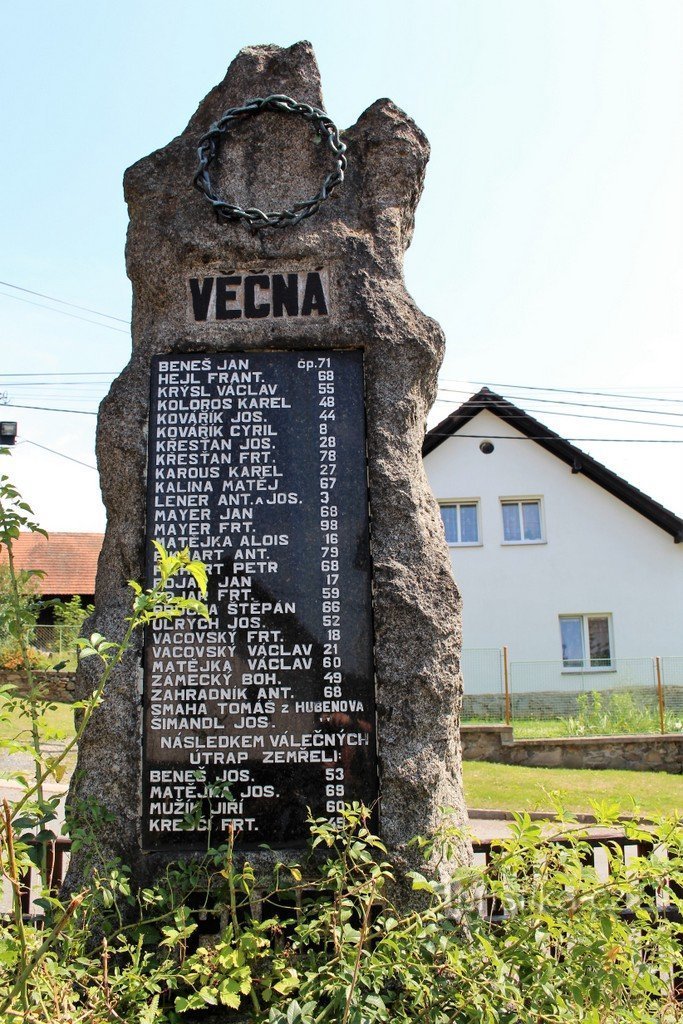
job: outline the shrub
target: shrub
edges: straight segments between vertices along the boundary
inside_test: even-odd
[[[12,809],[5,799],[0,827],[0,870],[11,889],[13,913],[0,921],[0,1020],[9,1024],[177,1024],[220,1012],[219,1020],[277,1024],[457,1024],[552,1024],[680,1021],[674,985],[682,938],[680,920],[662,914],[664,900],[680,912],[683,908],[683,832],[678,821],[665,821],[650,834],[631,823],[623,826],[631,840],[648,843],[647,852],[625,863],[614,843],[603,843],[610,874],[602,879],[588,862],[588,843],[566,816],[553,843],[528,816],[517,815],[510,839],[501,843],[488,866],[459,868],[446,885],[414,871],[409,877],[421,909],[406,911],[390,897],[400,891],[385,846],[368,828],[369,811],[358,805],[348,806],[338,827],[323,819],[311,820],[309,852],[303,863],[276,863],[271,879],[256,879],[248,860],[236,855],[233,840],[201,859],[169,865],[158,884],[134,891],[125,863],[94,872],[87,888],[64,901],[51,891],[46,850],[59,798],[45,795],[45,780],[60,778],[64,762],[105,693],[108,678],[125,653],[133,631],[161,617],[207,612],[202,603],[167,592],[167,583],[179,572],[188,571],[205,594],[206,570],[185,551],[170,554],[157,544],[159,583],[148,592],[132,582],[133,599],[123,641],[114,643],[97,634],[78,641],[82,657],[99,657],[103,667],[97,691],[76,705],[82,713],[76,735],[55,758],[43,752],[37,687],[31,686],[27,697],[4,695],[30,722],[30,741],[17,737],[7,746],[32,758],[35,779],[19,778],[24,790]],[[0,477],[0,542],[10,548],[21,526],[38,529],[6,477]],[[427,864],[449,864],[458,833],[446,824],[436,836],[415,841]],[[22,918],[21,879],[33,863],[42,878],[40,927]],[[32,622],[13,587],[9,634],[18,639],[30,683],[32,675],[27,637]],[[217,935],[202,941],[197,924],[208,916],[218,923]],[[74,834],[73,844],[91,842],[86,832]],[[489,899],[489,915],[479,913],[484,899]]]
[[[81,634],[81,629],[86,619],[94,610],[94,605],[84,605],[80,596],[74,594],[68,602],[57,601],[54,605],[54,623],[62,629],[62,649],[72,648],[75,650],[77,640]]]
[[[678,821],[664,822],[650,835],[631,822],[624,827],[634,843],[648,839],[647,852],[625,863],[615,842],[602,845],[611,873],[604,879],[587,863],[588,843],[568,818],[551,842],[527,816],[517,815],[510,837],[494,850],[489,866],[460,868],[454,875],[455,893],[414,872],[412,886],[425,899],[420,910],[403,913],[389,899],[395,873],[380,840],[368,830],[366,809],[347,806],[342,826],[332,826],[324,819],[312,821],[309,853],[300,863],[277,864],[269,885],[256,882],[251,866],[237,857],[231,843],[209,853],[203,861],[172,865],[159,885],[132,893],[124,866],[117,865],[65,905],[52,898],[53,931],[24,930],[24,962],[41,961],[30,974],[22,1006],[16,979],[22,955],[19,937],[6,927],[0,934],[0,1017],[9,1021],[99,1024],[106,1022],[248,1021],[272,1024],[414,1024],[528,1024],[658,1022],[682,1020],[675,998],[674,972],[680,960],[681,926],[660,913],[664,895],[681,908],[674,886],[683,882],[683,834]],[[438,836],[417,843],[431,859],[436,848],[446,858],[455,834],[446,826]],[[201,918],[221,922],[215,936],[198,938]],[[480,912],[483,897],[505,915],[499,919]],[[93,945],[94,921],[101,939]]]
[[[627,734],[660,732],[659,712],[657,708],[646,704],[643,697],[637,702],[632,692],[628,690],[620,690],[607,694],[607,700],[598,690],[577,695],[578,714],[567,721],[567,733],[574,736]],[[683,724],[672,712],[666,712],[664,720],[666,731],[681,731]]]
[[[22,652],[20,642],[10,637],[0,647],[0,669],[9,670],[24,669],[27,658],[32,669],[39,670],[48,669],[52,666],[49,656],[34,647],[27,647],[26,651]]]

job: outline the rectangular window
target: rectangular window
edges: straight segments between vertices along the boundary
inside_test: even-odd
[[[440,510],[446,538],[448,545],[478,545],[479,539],[478,503],[473,501],[442,504]]]
[[[612,668],[611,619],[609,615],[587,614],[560,616],[560,624],[563,666],[567,669],[595,670]]]
[[[540,499],[523,499],[515,500],[501,499],[504,542],[509,543],[537,543],[543,541],[543,535]]]

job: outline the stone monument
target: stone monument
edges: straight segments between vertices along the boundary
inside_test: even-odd
[[[421,446],[445,344],[441,329],[417,308],[404,288],[402,267],[428,158],[428,141],[414,123],[388,99],[375,102],[342,137],[324,113],[318,66],[308,42],[285,49],[267,45],[242,50],[179,137],[126,171],[125,194],[130,213],[126,264],[133,286],[133,357],[102,404],[98,425],[98,461],[108,524],[98,571],[92,629],[119,639],[131,602],[127,579],[153,581],[153,539],[172,551],[186,547],[207,565],[209,616],[157,624],[135,640],[86,730],[69,796],[72,813],[103,806],[109,814],[92,816],[101,856],[121,856],[140,883],[153,877],[169,859],[235,835],[237,846],[263,858],[259,843],[282,851],[306,842],[306,810],[336,820],[345,801],[361,800],[374,807],[375,824],[401,866],[410,860],[405,845],[416,833],[429,833],[449,806],[458,825],[465,821],[459,755],[459,608],[437,507],[422,471]],[[98,669],[91,658],[79,669],[80,696],[96,686]],[[73,856],[69,885],[84,877],[92,850]],[[179,582],[177,592],[194,594],[192,580]]]

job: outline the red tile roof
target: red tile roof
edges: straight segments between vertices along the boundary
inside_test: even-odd
[[[22,532],[13,545],[16,566],[20,569],[40,569],[46,573],[38,585],[42,595],[94,595],[97,562],[103,540],[103,533],[50,533],[49,539],[38,533]],[[0,552],[0,563],[8,561],[6,551],[3,546]]]

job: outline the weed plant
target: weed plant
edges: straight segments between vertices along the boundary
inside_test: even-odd
[[[82,656],[101,660],[100,683],[89,699],[78,702],[79,722],[74,739],[55,757],[44,753],[38,692],[34,685],[27,641],[31,623],[16,592],[7,627],[22,649],[29,695],[4,694],[27,717],[27,736],[12,741],[12,748],[31,755],[35,773],[19,777],[23,791],[12,807],[5,800],[0,825],[0,867],[13,907],[0,924],[0,1020],[5,1024],[174,1024],[207,1021],[283,1024],[523,1024],[673,1022],[683,1019],[676,997],[682,937],[683,833],[679,820],[666,820],[646,833],[635,823],[621,824],[639,854],[624,860],[617,840],[602,843],[607,870],[600,875],[592,865],[591,846],[566,814],[551,837],[525,815],[517,815],[509,837],[494,849],[488,865],[459,867],[446,884],[415,870],[400,882],[383,842],[368,829],[369,811],[358,804],[346,807],[340,826],[312,818],[308,851],[297,863],[276,863],[271,878],[257,878],[249,860],[235,851],[235,838],[201,858],[171,865],[153,887],[134,889],[127,866],[119,861],[93,873],[87,887],[65,900],[51,890],[45,849],[55,833],[56,799],[46,795],[46,782],[60,777],[66,757],[106,694],[106,683],[123,656],[134,631],[156,619],[207,611],[201,602],[168,594],[167,585],[176,574],[188,571],[205,594],[206,570],[185,551],[174,554],[157,545],[157,585],[146,591],[132,581],[131,608],[120,643],[96,634],[78,641]],[[20,529],[37,529],[29,509],[6,478],[0,476],[0,541],[10,553]],[[459,835],[445,819],[437,834],[414,841],[426,865],[451,863]],[[22,879],[30,866],[39,868],[41,920],[23,918],[21,904]],[[414,910],[390,899],[406,881],[412,888]],[[72,835],[74,845],[93,841],[86,832]]]
[[[577,695],[577,715],[567,721],[567,731],[570,736],[624,735],[641,733],[646,734],[660,732],[660,722],[658,709],[654,706],[647,706],[642,697],[638,702],[631,691],[625,689],[621,691],[613,691],[605,697],[598,690]],[[678,715],[668,711],[664,715],[665,732],[679,732],[683,730],[683,723]]]

